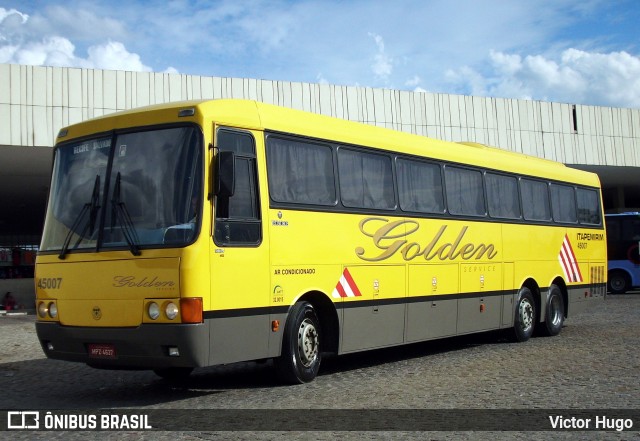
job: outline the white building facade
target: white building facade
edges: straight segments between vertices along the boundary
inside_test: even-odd
[[[199,99],[238,98],[250,99],[451,141],[471,141],[553,160],[598,173],[603,185],[606,211],[626,211],[640,209],[640,109],[600,107],[537,101],[401,91],[386,89],[236,78],[207,77],[190,75],[0,64],[0,207],[0,243],[36,241],[40,231],[50,172],[52,146],[60,127],[121,110],[165,102]]]

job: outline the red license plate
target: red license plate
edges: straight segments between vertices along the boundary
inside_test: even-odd
[[[114,344],[89,344],[88,346],[89,358],[101,358],[112,359],[116,358],[116,352]]]

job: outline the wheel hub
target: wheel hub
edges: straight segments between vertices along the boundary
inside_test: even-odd
[[[319,337],[316,328],[310,320],[306,319],[301,323],[298,334],[298,344],[301,361],[305,367],[309,367],[315,360],[318,354],[319,346]]]
[[[528,301],[524,300],[520,304],[519,313],[522,329],[526,331],[530,329],[533,325],[533,307]]]

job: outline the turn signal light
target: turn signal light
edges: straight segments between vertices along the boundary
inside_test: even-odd
[[[203,305],[202,298],[196,297],[191,298],[180,298],[180,310],[182,321],[182,323],[203,323]]]

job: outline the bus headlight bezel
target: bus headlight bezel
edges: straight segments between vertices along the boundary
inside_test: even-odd
[[[43,299],[37,302],[36,312],[38,320],[59,320],[59,312],[57,307],[57,303],[55,300]]]
[[[155,302],[149,302],[147,309],[147,313],[149,317],[153,320],[157,320],[160,316],[160,309],[159,305]]]
[[[46,318],[47,318],[48,312],[48,310],[46,302],[39,302],[38,307],[38,316],[43,319]]]
[[[58,313],[57,306],[55,302],[50,302],[47,307],[49,317],[53,319],[57,319],[58,315]]]
[[[179,308],[178,307],[175,303],[171,302],[166,303],[165,312],[166,317],[170,320],[173,320],[178,316],[179,312]]]

